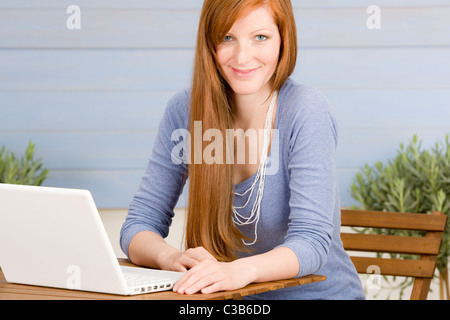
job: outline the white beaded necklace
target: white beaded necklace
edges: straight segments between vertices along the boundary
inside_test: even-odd
[[[245,195],[249,192],[250,193],[246,202],[243,206],[237,207],[233,206],[233,220],[235,224],[239,226],[248,225],[255,223],[255,235],[254,240],[250,243],[243,241],[244,244],[250,246],[257,242],[257,229],[260,216],[260,208],[261,200],[263,195],[267,162],[267,155],[269,146],[272,127],[273,110],[277,99],[278,92],[275,91],[266,116],[263,141],[263,148],[259,165],[253,184],[245,192],[241,193],[234,192],[235,195],[243,197]],[[258,180],[259,182],[256,198],[249,217],[243,217],[236,209],[242,209],[246,207],[252,195]]]

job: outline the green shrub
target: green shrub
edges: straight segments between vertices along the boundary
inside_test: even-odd
[[[31,185],[41,185],[48,175],[49,171],[50,170],[42,168],[43,164],[41,159],[34,159],[36,148],[33,142],[30,141],[24,155],[19,158],[13,153],[8,150],[3,145],[0,151],[0,183]]]
[[[366,165],[356,174],[351,187],[351,196],[360,203],[363,210],[369,210],[393,212],[430,213],[434,211],[440,211],[449,217],[450,209],[450,147],[449,136],[447,135],[444,143],[437,143],[429,150],[423,150],[421,141],[415,135],[408,146],[400,145],[396,157],[384,164],[380,160],[373,166]],[[446,274],[450,253],[450,219],[448,219],[447,229],[444,234],[441,250],[437,262],[437,268],[441,274]],[[377,234],[414,235],[415,231],[394,230],[390,233],[386,230],[370,228],[356,230],[359,232]],[[403,258],[415,259],[413,256],[403,256]]]

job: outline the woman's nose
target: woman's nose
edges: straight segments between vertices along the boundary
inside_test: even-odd
[[[252,53],[252,51],[249,44],[243,43],[239,43],[236,47],[235,58],[236,56],[236,61],[239,66],[246,66],[251,59]]]

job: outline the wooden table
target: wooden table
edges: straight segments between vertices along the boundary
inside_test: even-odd
[[[299,278],[284,280],[250,284],[244,288],[236,290],[219,292],[211,294],[204,294],[182,295],[172,291],[168,291],[130,296],[125,296],[72,290],[70,290],[8,283],[5,278],[0,270],[0,300],[212,300],[241,299],[245,296],[283,288],[306,284],[315,282],[324,281],[327,277],[320,275],[311,275]],[[135,266],[123,259],[119,259],[120,265]]]

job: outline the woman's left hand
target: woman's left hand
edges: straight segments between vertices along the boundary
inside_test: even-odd
[[[239,289],[254,281],[255,277],[255,270],[252,270],[250,266],[246,264],[241,260],[237,260],[228,263],[209,260],[204,260],[189,270],[175,285],[173,291],[183,294],[193,294],[200,291],[205,294],[212,293],[219,291]]]

